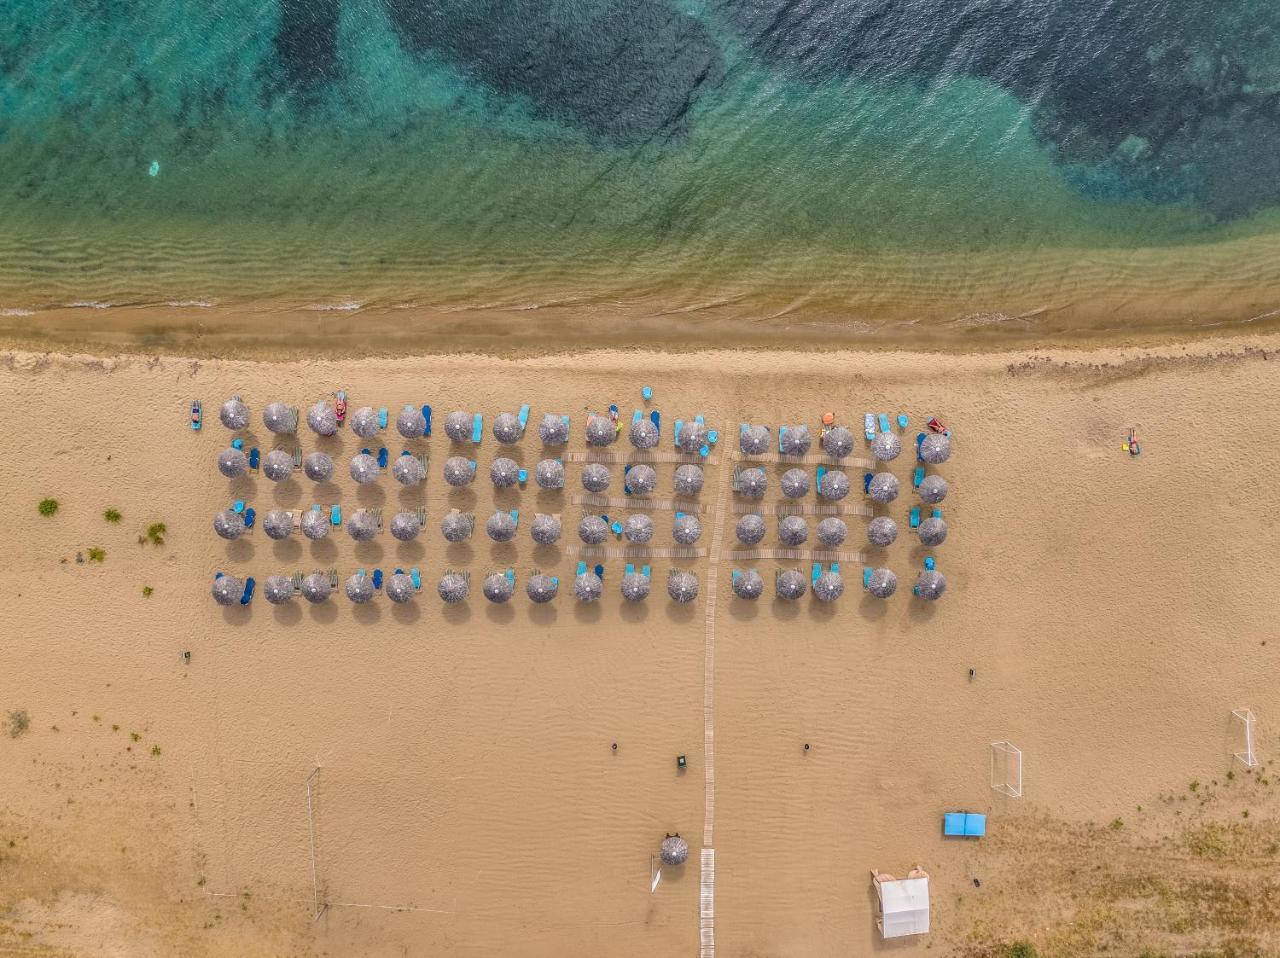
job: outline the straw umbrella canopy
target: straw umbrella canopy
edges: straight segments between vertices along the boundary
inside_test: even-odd
[[[448,438],[455,442],[463,442],[471,439],[473,418],[471,414],[461,411],[455,411],[448,414],[445,423],[445,431]]]
[[[214,530],[219,537],[228,540],[238,539],[245,531],[245,524],[242,515],[232,510],[226,510],[215,514],[213,521]]]
[[[845,472],[838,470],[829,470],[822,477],[818,484],[818,493],[824,499],[830,501],[838,501],[843,499],[849,494],[851,486],[849,478]]]
[[[807,590],[807,581],[803,573],[797,569],[787,569],[777,576],[775,587],[777,596],[783,599],[793,600],[801,598]]]
[[[310,480],[316,482],[327,482],[333,477],[334,467],[332,458],[326,453],[317,451],[311,453],[304,459],[303,470],[306,477]]]
[[[948,491],[948,482],[940,475],[928,475],[921,482],[917,490],[922,501],[927,504],[938,504],[946,498]]]
[[[668,595],[675,601],[681,603],[687,603],[695,599],[699,592],[699,582],[697,577],[694,573],[684,570],[673,570],[669,576],[667,586]]]
[[[282,402],[273,402],[264,408],[263,415],[264,424],[269,431],[276,434],[289,434],[296,431],[296,419],[292,410]]]
[[[292,512],[281,510],[272,510],[264,516],[262,523],[263,530],[268,537],[274,540],[283,540],[290,536],[294,527]]]
[[[686,513],[674,518],[672,533],[674,540],[681,545],[691,545],[698,541],[702,533],[701,522],[695,514]]]
[[[848,536],[848,527],[842,519],[832,516],[819,521],[816,531],[816,538],[823,545],[833,547],[841,545]]]
[[[313,572],[303,579],[300,591],[304,598],[313,604],[317,604],[327,600],[331,593],[331,587],[329,579],[325,574],[318,572]]]
[[[651,466],[644,464],[632,465],[625,473],[624,484],[627,491],[637,495],[646,495],[653,492],[657,485],[657,473]]]
[[[369,510],[361,509],[352,513],[347,519],[346,528],[352,539],[358,542],[371,541],[379,532],[377,517]]]
[[[565,482],[565,469],[563,463],[554,459],[544,459],[538,463],[535,469],[535,481],[540,488],[547,489],[562,489]]]
[[[501,412],[494,418],[492,426],[493,435],[501,444],[515,444],[521,439],[522,431],[517,416],[508,412]]]
[[[766,525],[762,516],[757,514],[745,514],[736,522],[735,533],[741,543],[749,546],[756,545],[762,541],[766,532]]]
[[[293,456],[285,449],[273,449],[264,456],[262,462],[262,473],[270,480],[276,482],[284,481],[290,477],[293,469]]]
[[[804,469],[794,468],[785,471],[780,480],[780,486],[784,496],[790,499],[800,499],[807,495],[809,490],[809,475]]]
[[[924,570],[918,577],[913,592],[920,597],[931,601],[936,600],[942,596],[946,589],[946,581],[944,576],[935,570]]]
[[[248,459],[243,451],[235,448],[228,448],[219,454],[218,461],[218,468],[221,474],[228,478],[236,478],[244,474],[248,468]]]
[[[491,572],[485,579],[482,585],[482,591],[485,598],[496,604],[506,603],[512,596],[514,592],[514,584],[503,572]]]
[[[583,517],[578,528],[579,537],[586,544],[598,544],[604,542],[609,532],[609,526],[602,517],[597,515],[588,515]]]
[[[765,496],[768,486],[768,480],[765,471],[760,468],[749,468],[741,472],[739,476],[739,490],[743,495],[753,499],[760,499]]]
[[[867,534],[869,542],[874,546],[887,547],[895,541],[898,533],[896,521],[887,516],[880,516],[871,520],[868,526]]]
[[[414,486],[421,482],[426,476],[426,468],[420,459],[406,452],[399,456],[392,464],[392,475],[397,482],[406,486]]]
[[[444,479],[448,485],[455,487],[462,487],[470,484],[474,480],[475,471],[470,460],[460,456],[453,456],[446,459],[443,468]]]
[[[330,517],[322,510],[311,509],[302,513],[301,525],[303,533],[308,539],[315,540],[323,539],[329,534],[331,526]]]
[[[650,577],[639,572],[632,572],[624,575],[621,581],[620,589],[624,599],[631,602],[641,601],[649,596],[651,588]]]
[[[894,474],[886,472],[875,473],[869,484],[868,493],[873,501],[880,503],[890,503],[899,495],[899,481]]]
[[[380,470],[376,459],[368,453],[360,453],[352,458],[349,468],[349,472],[352,479],[359,484],[366,484],[376,481]]]
[[[895,573],[887,568],[878,568],[873,570],[867,584],[867,591],[872,595],[878,598],[888,598],[895,593],[897,586],[897,579]]]
[[[680,449],[686,453],[697,453],[707,441],[707,430],[705,426],[693,421],[684,422],[677,440]]]
[[[354,434],[363,439],[371,439],[379,433],[378,415],[373,408],[366,406],[358,409],[352,414],[349,420],[350,426]]]
[[[588,418],[586,426],[586,435],[587,443],[592,446],[605,446],[614,442],[617,436],[617,430],[612,420],[604,416],[594,415]]]
[[[442,600],[449,605],[461,602],[466,599],[469,594],[469,584],[463,576],[456,573],[448,573],[441,578],[438,587],[438,592]]]
[[[411,575],[401,572],[397,572],[388,577],[384,584],[384,592],[393,603],[409,603],[417,594]]]
[[[511,516],[509,512],[497,511],[486,521],[486,533],[494,542],[510,542],[514,538],[517,528],[516,519]]]
[[[751,600],[758,599],[764,592],[764,580],[756,570],[746,570],[733,579],[732,586],[735,595],[742,599]]]
[[[783,454],[796,456],[808,454],[811,443],[811,437],[808,426],[804,425],[786,427],[785,431],[780,433],[780,447]]]
[[[390,519],[389,528],[392,537],[399,541],[406,542],[414,540],[422,530],[422,521],[417,513],[405,511],[397,513]]]
[[[405,405],[398,414],[396,420],[396,431],[405,439],[421,438],[425,435],[426,423],[425,416],[421,410],[410,405]]]
[[[331,436],[337,433],[338,427],[337,413],[333,405],[326,400],[321,400],[312,405],[308,410],[307,417],[308,426],[317,434],[321,436]]]
[[[844,458],[852,452],[854,444],[854,440],[850,431],[842,426],[835,426],[826,431],[820,442],[827,454],[835,458]]]
[[[771,436],[768,427],[761,425],[750,425],[740,432],[739,441],[741,452],[746,455],[761,455],[767,452],[771,445]]]
[[[629,515],[624,524],[624,536],[630,542],[636,544],[643,544],[651,541],[654,533],[654,524],[650,516],[640,513]]]
[[[376,591],[371,577],[361,571],[354,574],[345,581],[345,592],[348,599],[355,604],[365,604],[374,598]]]
[[[659,435],[657,427],[647,418],[642,418],[631,423],[629,434],[629,439],[635,448],[644,450],[655,448],[659,442]]]
[[[870,444],[871,451],[875,459],[881,461],[892,461],[900,455],[902,448],[901,439],[893,432],[882,432],[877,434]]]
[[[561,535],[561,522],[558,517],[546,514],[539,514],[534,517],[531,526],[531,536],[536,544],[543,545],[551,545],[557,542]]]
[[[673,482],[676,493],[683,496],[689,496],[698,494],[704,486],[704,474],[701,466],[693,464],[680,465],[675,471]]]
[[[249,409],[239,396],[233,396],[221,405],[219,416],[221,423],[230,430],[242,430],[248,427],[250,416]]]
[[[603,583],[600,577],[593,572],[589,571],[576,576],[574,583],[575,596],[584,603],[596,602],[603,594]]]
[[[844,592],[845,587],[843,579],[840,573],[832,571],[826,571],[821,574],[814,584],[813,589],[815,597],[824,602],[832,602],[839,598]]]
[[[496,488],[508,488],[515,485],[518,481],[519,475],[519,466],[513,459],[506,457],[498,457],[492,462],[490,470],[490,477],[493,484]]]
[[[930,517],[923,520],[919,526],[918,533],[921,544],[930,547],[942,544],[946,540],[948,531],[944,519],[937,517]]]
[[[238,604],[243,593],[244,587],[243,581],[231,575],[223,575],[215,578],[213,583],[211,592],[216,603],[223,606],[232,606]]]
[[[675,866],[683,864],[687,861],[689,850],[687,841],[679,836],[667,836],[662,843],[660,854],[662,862],[667,865]]]
[[[544,415],[538,427],[539,435],[544,445],[561,445],[567,442],[569,429],[562,417],[548,413]]]
[[[785,516],[779,523],[778,528],[779,540],[786,546],[795,547],[801,545],[808,540],[808,526],[806,521],[802,516]]]
[[[273,605],[285,604],[293,599],[295,591],[292,579],[282,575],[271,575],[264,581],[264,598]]]
[[[451,511],[442,518],[441,527],[444,538],[451,543],[463,542],[470,538],[473,530],[473,518],[457,511]]]
[[[529,577],[526,584],[526,592],[530,600],[539,604],[551,602],[556,596],[558,591],[558,583],[557,578],[543,574],[538,573]]]
[[[600,493],[608,489],[611,479],[609,468],[599,463],[588,463],[583,468],[581,475],[582,486],[589,492]]]
[[[921,442],[919,452],[920,459],[929,464],[940,464],[946,461],[951,453],[951,441],[949,436],[941,433],[929,433]]]

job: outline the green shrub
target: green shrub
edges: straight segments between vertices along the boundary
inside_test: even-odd
[[[107,522],[115,524],[120,522],[122,517],[121,513],[117,510],[113,508],[107,508],[104,513],[104,518]]]
[[[148,598],[152,595],[154,591],[153,587],[148,585],[142,587],[142,592],[143,596]]]
[[[46,498],[41,501],[38,506],[40,516],[51,517],[56,514],[59,508],[59,503],[56,499]]]
[[[101,563],[104,562],[106,554],[104,549],[97,547],[92,547],[87,550],[87,554],[89,561],[97,562]]]
[[[28,712],[24,709],[11,710],[8,714],[8,725],[9,733],[12,738],[16,738],[20,736],[28,730],[30,722]]]
[[[1005,951],[1004,958],[1038,958],[1038,953],[1031,943],[1024,941],[1019,941],[1009,944]]]
[[[155,522],[148,526],[145,536],[145,539],[155,546],[160,546],[164,544],[167,528],[165,522]]]

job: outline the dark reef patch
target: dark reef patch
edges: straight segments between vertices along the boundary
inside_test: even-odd
[[[289,89],[305,96],[311,94],[319,85],[337,80],[342,74],[337,45],[337,31],[341,0],[279,0],[280,21],[275,40],[275,47],[280,66]]]

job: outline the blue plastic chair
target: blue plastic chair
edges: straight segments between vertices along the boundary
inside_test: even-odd
[[[243,451],[244,446],[244,440],[241,438],[236,438],[232,440],[231,445],[232,448]]]
[[[932,556],[926,556],[923,561],[923,566],[926,571],[935,571],[936,567],[936,559]]]
[[[652,397],[653,393],[652,387],[646,385],[642,387],[641,393],[642,397],[645,401],[649,401]]]
[[[251,507],[245,508],[244,517],[244,522],[246,529],[250,529],[254,527],[256,519],[256,511]]]
[[[244,500],[236,500],[232,505],[232,511],[238,514],[242,514],[245,508],[245,504]]]
[[[900,429],[906,429],[909,424],[909,420],[906,414],[898,414],[897,419],[897,424]]]

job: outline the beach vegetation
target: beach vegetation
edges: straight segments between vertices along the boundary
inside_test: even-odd
[[[92,547],[87,550],[87,556],[90,561],[102,563],[105,559],[106,554],[105,550],[100,547]]]
[[[1003,958],[1038,958],[1038,954],[1035,948],[1031,943],[1024,940],[1011,943],[1005,949]]]
[[[26,709],[17,709],[9,711],[8,716],[8,730],[11,738],[16,738],[28,731],[30,723],[29,715]]]
[[[1194,793],[1199,790],[1200,784],[1198,780],[1193,780],[1188,787],[1190,791]]]
[[[51,517],[56,514],[59,508],[59,503],[56,499],[50,498],[45,498],[38,504],[38,510],[40,515],[46,517]]]
[[[157,757],[161,754],[161,748],[157,745],[153,745],[151,748],[151,755]]]
[[[140,538],[140,543],[150,542],[153,546],[160,546],[164,545],[167,528],[165,522],[154,522],[148,526],[144,536]]]
[[[142,592],[143,596],[149,598],[153,594],[154,590],[152,586],[146,585],[142,587]]]
[[[136,742],[140,741],[141,737],[140,733],[134,732],[130,732],[131,741]]]
[[[104,517],[105,521],[115,524],[120,522],[122,517],[121,513],[117,509],[109,508],[104,511]]]
[[[1121,818],[1117,817],[1110,824],[1110,829],[1117,831],[1124,829],[1124,823]]]

